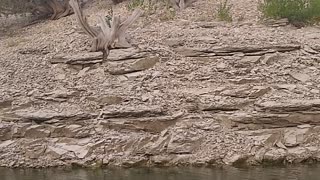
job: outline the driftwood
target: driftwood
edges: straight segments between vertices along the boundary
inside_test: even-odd
[[[46,0],[40,5],[36,6],[34,11],[39,12],[37,13],[48,15],[46,14],[51,14],[51,15],[50,19],[54,20],[59,19],[63,17],[67,16],[73,13],[72,9],[69,4],[69,0]]]
[[[87,20],[79,6],[78,0],[70,0],[70,4],[74,11],[76,15],[78,21],[80,25],[87,35],[89,35],[93,40],[91,50],[92,52],[96,52],[101,51],[103,54],[103,62],[108,57],[110,49],[117,47],[127,47],[130,45],[125,38],[125,32],[134,21],[142,14],[142,10],[135,10],[132,15],[127,18],[126,20],[121,22],[120,16],[114,16],[113,14],[112,20],[109,24],[104,17],[99,17],[100,27],[98,28],[91,27],[88,23]]]
[[[171,0],[172,5],[176,10],[183,9],[187,8],[188,7],[197,0]]]

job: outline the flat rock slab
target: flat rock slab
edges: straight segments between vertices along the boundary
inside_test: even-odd
[[[261,108],[261,111],[278,112],[284,112],[303,111],[307,111],[305,110],[312,111],[318,111],[320,108],[320,99],[305,100],[293,99],[292,100],[278,101],[265,101],[257,104],[258,107]]]
[[[289,76],[291,76],[295,79],[300,81],[303,82],[309,81],[311,79],[310,75],[306,74],[307,73],[293,72],[288,73],[291,75]]]
[[[124,61],[118,62],[108,62],[108,71],[110,74],[117,75],[121,75],[130,73],[135,72],[142,71],[151,68],[159,61],[159,57],[153,56],[155,57],[150,57],[137,59]]]
[[[102,52],[84,52],[86,53],[70,54],[66,54],[58,55],[52,58],[50,61],[51,64],[56,64],[60,63],[76,65],[93,64],[102,62]],[[142,51],[138,49],[133,48],[129,48],[127,49],[117,49],[111,50],[110,54],[108,57],[108,61],[118,61],[131,59],[135,59],[142,58],[147,56],[147,52]]]
[[[92,52],[88,53],[83,53],[68,55],[70,54],[58,55],[56,56],[51,59],[50,62],[52,64],[57,64],[61,63],[68,64],[74,64],[72,65],[79,64],[90,64],[101,63],[102,61],[102,53],[100,52]]]
[[[16,111],[15,114],[18,117],[23,121],[27,122],[30,121],[34,121],[38,123],[44,122],[47,121],[54,119],[65,120],[79,120],[95,118],[98,115],[94,114],[87,113],[81,112],[56,112],[51,110],[45,109],[41,109],[39,110],[24,110]]]
[[[256,129],[273,128],[277,128],[292,127],[304,124],[316,125],[320,125],[320,111],[311,112],[307,111],[302,111],[304,112],[288,113],[256,113],[254,114],[242,112],[238,112],[231,115],[225,115],[227,114],[219,115],[218,114],[217,119],[221,119],[223,121],[227,120],[232,122],[236,125],[239,125],[239,127],[245,127],[248,129]]]
[[[263,55],[268,53],[279,52],[284,52],[293,51],[301,49],[301,45],[291,44],[287,44],[289,45],[284,45],[264,46],[253,46],[233,47],[223,47],[203,48],[182,47],[180,47],[176,48],[175,51],[187,57],[203,57],[222,56],[231,56],[237,53],[244,53],[245,55],[258,56]]]
[[[176,123],[176,122],[179,118],[183,116],[184,112],[180,112],[170,116],[151,117],[141,118],[119,118],[104,120],[102,120],[100,124],[109,129],[124,130],[122,129],[137,131],[144,131],[156,133],[159,133],[169,127]]]
[[[142,117],[154,117],[161,116],[165,115],[165,111],[160,107],[156,106],[149,107],[145,106],[138,106],[134,107],[126,107],[114,109],[104,110],[106,111],[101,112],[101,118],[106,119],[117,118],[137,117],[141,118]]]

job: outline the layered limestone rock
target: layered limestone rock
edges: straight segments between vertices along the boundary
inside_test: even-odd
[[[159,22],[157,14],[141,17],[134,26],[128,30],[128,40],[133,46],[132,48],[111,50],[107,60],[103,62],[101,53],[88,52],[91,43],[86,36],[78,32],[72,20],[73,16],[56,21],[43,23],[27,27],[17,34],[1,37],[0,46],[0,166],[11,167],[27,167],[78,166],[92,167],[109,166],[168,166],[191,165],[197,166],[244,165],[258,165],[266,163],[291,163],[316,162],[320,161],[320,60],[319,29],[311,27],[297,29],[287,25],[286,21],[269,22],[269,27],[255,21],[258,16],[256,9],[257,5],[250,0],[233,1],[235,17],[243,17],[242,12],[247,19],[230,23],[217,22],[212,19],[200,20],[203,15],[212,14],[212,7],[216,7],[218,1],[199,1],[194,3],[195,8],[188,8],[178,13],[172,21]],[[89,8],[85,13],[92,14],[105,14],[105,9]],[[120,7],[126,3],[115,6],[115,14],[125,14]]]

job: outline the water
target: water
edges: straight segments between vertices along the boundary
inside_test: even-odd
[[[277,167],[239,168],[147,168],[125,169],[106,169],[102,170],[74,169],[65,170],[61,169],[12,169],[0,168],[0,180],[320,180],[320,165],[314,165],[312,166]]]

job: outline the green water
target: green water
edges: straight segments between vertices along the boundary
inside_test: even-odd
[[[312,166],[279,167],[240,168],[147,168],[125,169],[107,169],[99,170],[77,169],[68,170],[56,169],[12,169],[0,168],[0,180],[320,180],[320,165],[314,165]]]

